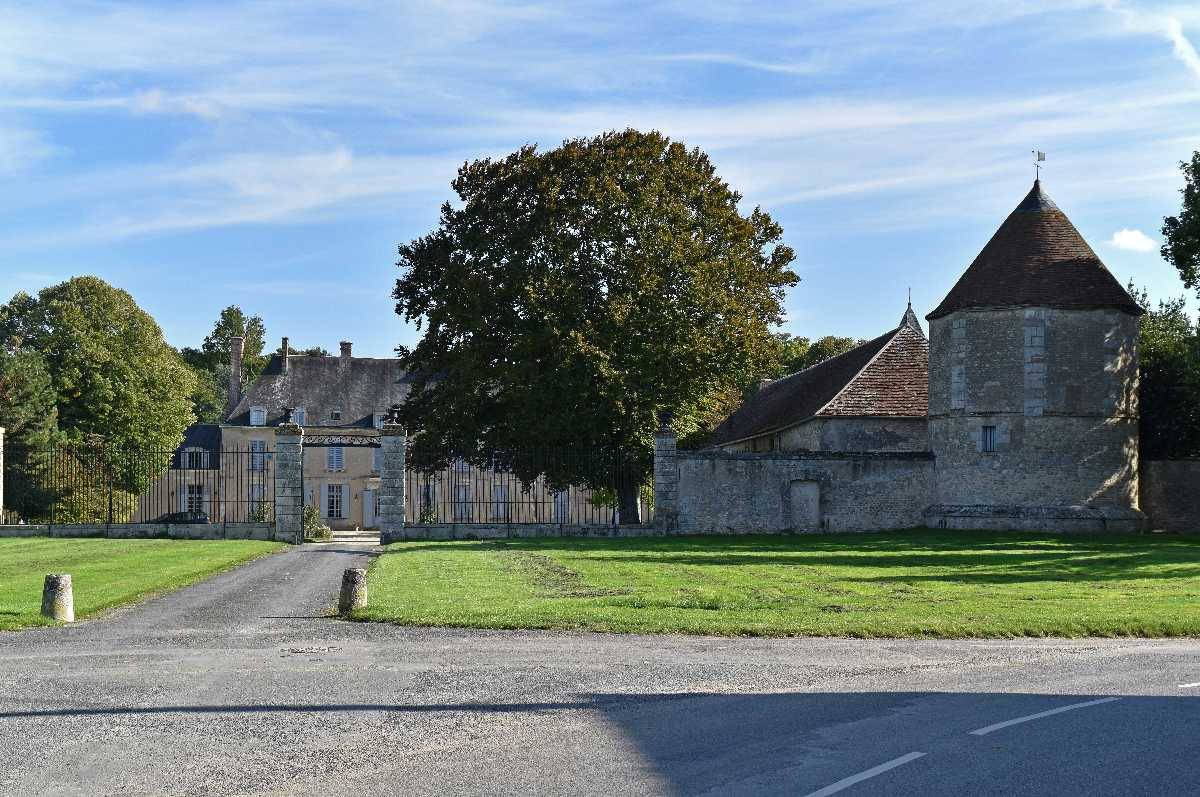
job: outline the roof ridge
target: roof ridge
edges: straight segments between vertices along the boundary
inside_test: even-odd
[[[905,323],[888,333],[884,333],[889,335],[888,339],[862,367],[846,382],[838,392],[813,413],[813,417],[819,416],[856,382],[872,364],[876,362],[879,358],[895,341],[902,331],[912,328]],[[923,341],[925,336],[920,335]]]
[[[770,381],[763,385],[761,390],[766,390],[796,376],[807,373],[823,366],[835,363],[849,356],[860,349],[865,348],[882,338],[894,336],[902,327],[898,327],[890,331],[863,342],[845,351],[799,370]]]

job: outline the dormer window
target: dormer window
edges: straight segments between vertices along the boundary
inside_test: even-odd
[[[184,451],[184,463],[183,468],[191,470],[197,470],[208,468],[207,457],[207,451],[199,448],[189,448]]]
[[[291,419],[292,423],[302,426],[304,425],[306,416],[304,407],[298,406],[293,409]]]
[[[331,410],[330,415],[330,421],[342,421],[342,410]]]
[[[380,412],[375,412],[373,418],[373,424],[376,429],[382,429],[384,422],[386,418],[386,413]]]
[[[266,409],[263,407],[251,407],[249,416],[250,426],[264,426],[266,423]]]

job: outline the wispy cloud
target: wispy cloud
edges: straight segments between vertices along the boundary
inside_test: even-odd
[[[1159,247],[1157,243],[1140,230],[1127,228],[1123,228],[1115,232],[1105,243],[1110,246],[1123,250],[1137,252],[1155,252]]]

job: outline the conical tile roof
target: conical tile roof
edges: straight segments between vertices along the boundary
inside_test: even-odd
[[[1010,214],[938,307],[926,317],[932,320],[967,308],[1016,307],[1038,306],[1071,309],[1115,308],[1139,316],[1143,311],[1100,260],[1068,218],[1043,191],[1036,179],[1031,191]]]

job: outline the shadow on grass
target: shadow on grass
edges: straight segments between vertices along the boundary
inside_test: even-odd
[[[716,537],[708,536],[607,539],[550,538],[479,541],[407,542],[384,548],[380,557],[426,552],[485,551],[538,553],[633,568],[680,567],[734,567],[839,568],[845,572],[828,574],[831,581],[902,582],[1010,583],[1036,581],[1180,580],[1200,578],[1200,539],[1135,536],[1064,536],[1006,533],[904,531],[862,534]]]

